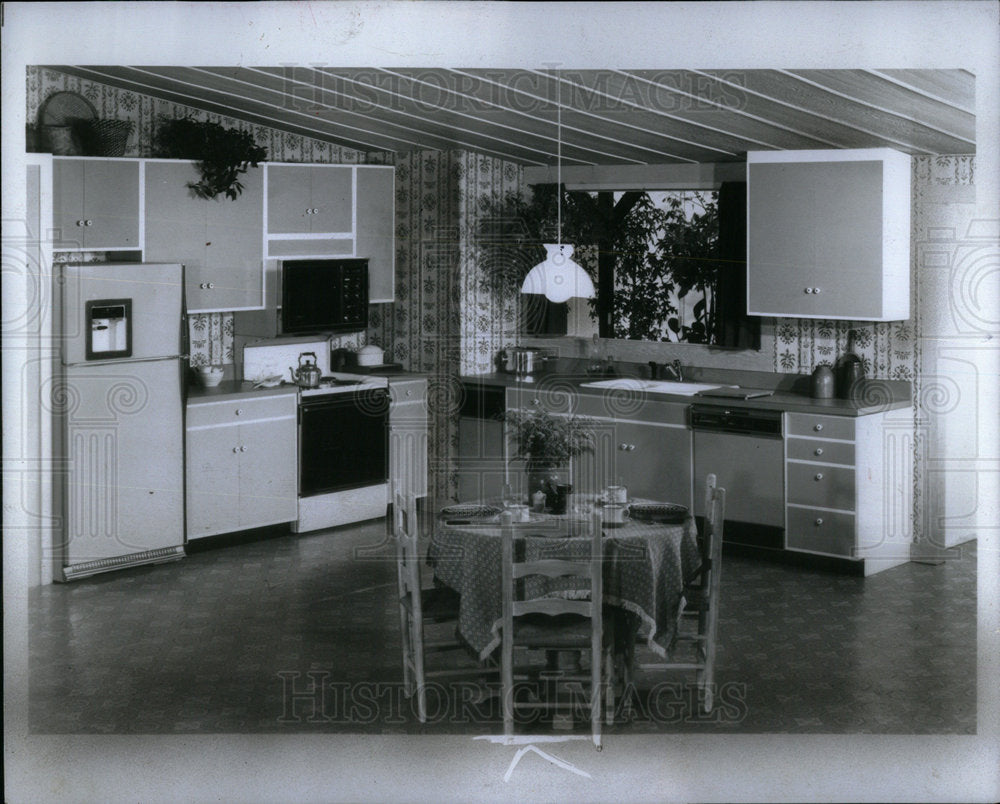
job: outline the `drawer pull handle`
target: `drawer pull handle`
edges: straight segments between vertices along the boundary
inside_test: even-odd
[[[814,425],[814,430],[818,432],[823,430],[823,424],[819,423],[819,424]]]
[[[823,448],[817,448],[815,451],[815,455],[820,456],[821,456],[824,452]]]
[[[823,523],[823,518],[819,517],[815,519],[814,524],[817,526],[821,526]]]
[[[823,478],[823,474],[821,473],[817,473],[814,478],[817,481],[821,481]]]

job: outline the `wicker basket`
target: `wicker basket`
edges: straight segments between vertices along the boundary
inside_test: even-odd
[[[134,128],[134,122],[121,120],[99,120],[88,123],[92,136],[91,142],[93,149],[97,151],[96,155],[100,156],[119,157],[125,155],[128,139]]]

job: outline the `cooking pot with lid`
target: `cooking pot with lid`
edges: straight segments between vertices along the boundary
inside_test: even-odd
[[[519,375],[529,375],[541,370],[543,361],[544,350],[534,347],[513,347],[505,351],[505,371]]]
[[[383,364],[384,360],[384,353],[381,348],[373,344],[369,344],[360,348],[357,353],[357,362],[359,366],[377,366]]]

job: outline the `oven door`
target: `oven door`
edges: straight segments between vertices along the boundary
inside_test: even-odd
[[[388,472],[388,423],[389,397],[384,389],[326,395],[304,399],[299,404],[299,497],[305,497],[387,482]]]

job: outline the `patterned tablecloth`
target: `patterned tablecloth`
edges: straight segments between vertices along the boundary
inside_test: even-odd
[[[605,530],[604,600],[607,604],[627,610],[639,618],[639,635],[658,655],[665,656],[674,637],[684,584],[693,579],[700,563],[695,522],[689,516],[682,525],[631,521],[623,527]],[[499,525],[448,525],[438,522],[429,545],[427,559],[437,581],[461,593],[458,632],[484,660],[499,644],[502,615],[501,574],[502,543]],[[526,558],[587,556],[590,542],[583,534],[587,523],[547,517],[537,523],[541,535],[524,539]],[[575,597],[575,591],[557,583],[551,586],[526,590],[529,595],[546,594]]]

